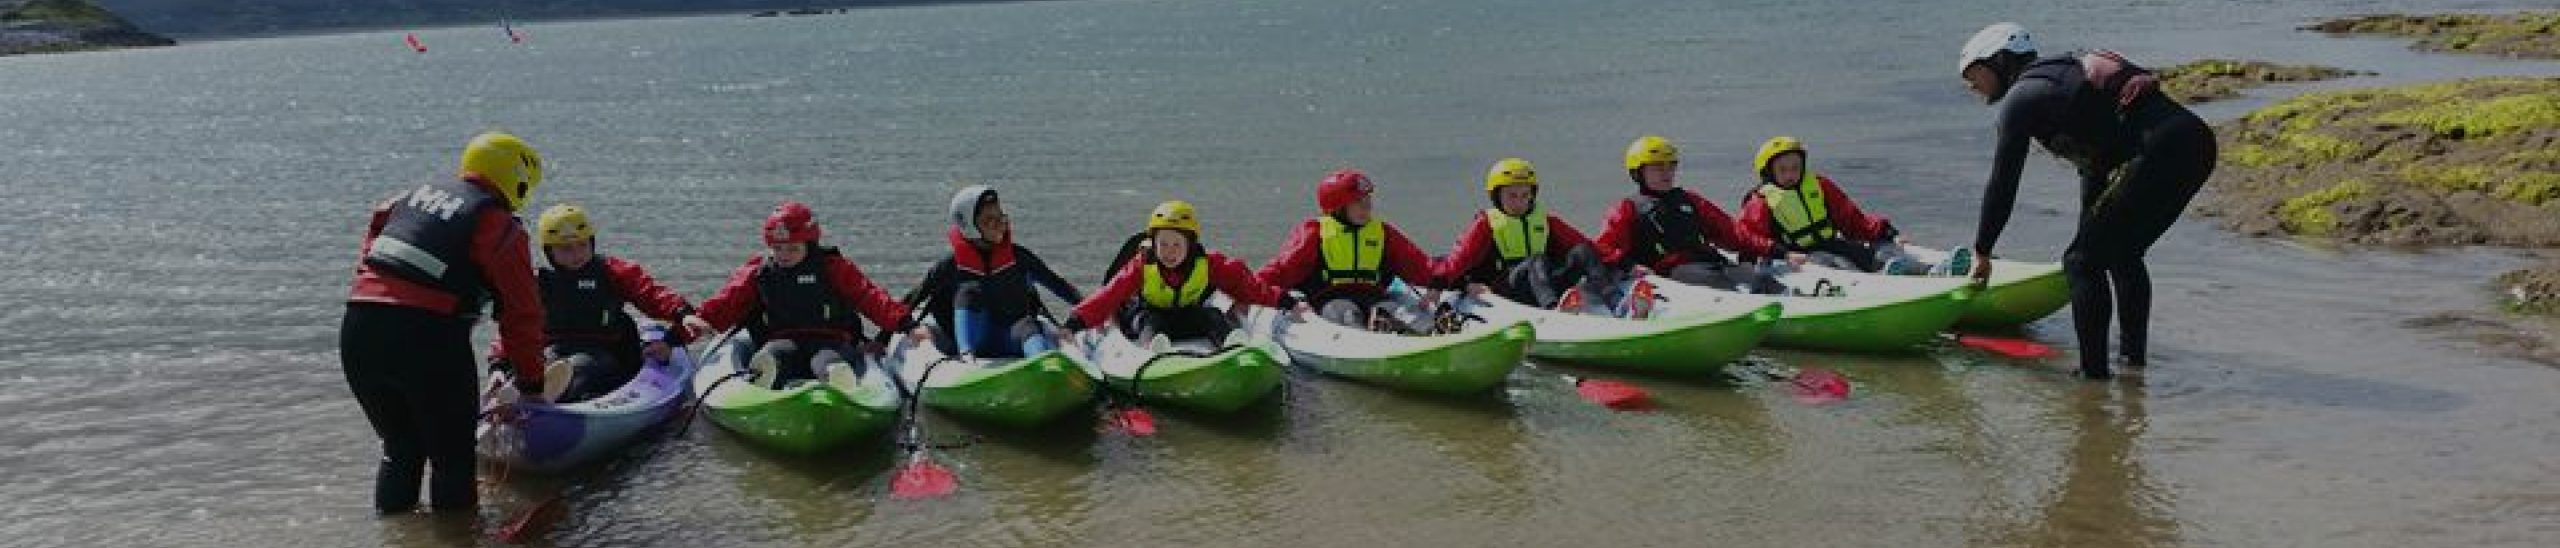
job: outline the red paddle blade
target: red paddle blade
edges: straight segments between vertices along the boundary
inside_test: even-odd
[[[1116,413],[1115,421],[1129,434],[1136,437],[1145,437],[1154,435],[1156,431],[1155,420],[1151,413],[1141,408],[1133,407],[1126,407]]]
[[[940,497],[949,495],[956,491],[957,485],[956,477],[949,469],[919,457],[911,461],[897,473],[892,482],[892,497],[904,500],[914,500]]]
[[[1848,398],[1851,392],[1851,386],[1846,379],[1831,371],[1819,369],[1800,370],[1790,382],[1794,395],[1798,401],[1810,404],[1824,404],[1840,401]]]
[[[508,522],[496,531],[495,538],[504,544],[521,544],[541,536],[561,517],[565,515],[565,508],[560,497],[554,496],[543,501],[516,518]]]
[[[2025,339],[1976,335],[1959,335],[1956,341],[1961,345],[2012,358],[2028,359],[2049,357],[2055,354],[2054,350],[2049,346]]]
[[[1576,383],[1575,387],[1578,394],[1587,400],[1615,410],[1638,410],[1650,408],[1651,404],[1649,394],[1634,385],[1616,381],[1604,380],[1583,380]]]

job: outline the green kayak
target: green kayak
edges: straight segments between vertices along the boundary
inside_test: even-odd
[[[1778,279],[1796,292],[1827,295],[1829,288],[1838,288],[1839,296],[1752,295],[1688,285],[1660,277],[1651,278],[1662,301],[1654,309],[1657,318],[1678,318],[1702,308],[1721,309],[1775,301],[1783,306],[1783,313],[1767,334],[1768,345],[1802,349],[1860,352],[1907,352],[1936,339],[1962,315],[1975,292],[1966,280],[1958,278],[1895,276],[1825,271],[1784,274]]]
[[[1088,406],[1094,395],[1094,385],[1073,358],[1060,351],[1048,351],[1024,358],[970,359],[947,356],[929,342],[910,346],[903,335],[891,340],[892,351],[886,362],[898,372],[905,387],[921,387],[921,402],[942,411],[970,419],[1019,428],[1040,426],[1074,409]]]
[[[1473,322],[1461,333],[1431,336],[1410,336],[1381,333],[1338,325],[1316,317],[1300,322],[1273,313],[1248,321],[1249,329],[1271,334],[1294,362],[1329,374],[1396,388],[1427,392],[1455,394],[1481,393],[1497,386],[1520,364],[1537,331],[1526,322],[1495,323]]]
[[[1966,327],[1988,329],[2005,329],[2014,328],[2049,316],[2069,303],[2069,288],[2060,264],[2004,260],[1995,260],[1991,277],[1983,289],[1973,297],[1957,325]],[[1914,258],[1933,264],[1946,259],[1947,251],[1912,246],[1905,248]]]
[[[1482,317],[1496,324],[1524,322],[1535,328],[1536,338],[1527,351],[1530,356],[1573,363],[1668,374],[1692,374],[1713,372],[1748,353],[1780,317],[1781,305],[1774,302],[1733,301],[1702,304],[1676,315],[1646,321],[1570,313],[1533,307],[1490,295],[1458,300],[1459,310]]]
[[[763,446],[793,453],[810,454],[840,447],[856,439],[879,434],[895,421],[902,401],[899,390],[886,374],[875,373],[856,377],[852,368],[839,363],[828,370],[824,381],[805,381],[776,391],[739,374],[760,344],[741,332],[705,353],[703,366],[692,376],[692,388],[714,423]]]
[[[1177,343],[1160,339],[1144,347],[1113,330],[1078,342],[1078,359],[1087,374],[1110,389],[1134,395],[1144,401],[1215,413],[1233,412],[1273,394],[1286,379],[1279,357],[1286,354],[1267,338],[1248,336],[1249,331],[1237,330],[1235,343],[1222,348],[1202,341]]]

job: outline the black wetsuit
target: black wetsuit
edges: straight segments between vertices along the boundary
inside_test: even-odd
[[[2134,365],[2144,361],[2151,286],[2143,259],[2149,247],[2175,222],[2215,168],[2218,151],[2212,130],[2192,112],[2154,90],[2119,107],[2116,92],[2091,84],[2080,62],[2074,57],[2049,57],[2026,64],[1998,104],[1994,168],[1985,189],[1975,249],[1988,254],[2008,223],[2029,139],[2073,164],[2080,176],[2082,209],[2076,234],[2064,256],[2084,376],[2110,376],[2106,337],[2110,313],[2120,314],[2123,324],[2121,353]]]

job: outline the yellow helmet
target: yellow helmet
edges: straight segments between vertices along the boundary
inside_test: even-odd
[[[1486,174],[1485,185],[1486,191],[1493,191],[1506,186],[1523,185],[1534,188],[1539,184],[1534,166],[1524,159],[1514,157],[1501,159],[1493,165]]]
[[[1174,200],[1164,202],[1154,208],[1150,215],[1146,227],[1149,232],[1161,229],[1175,229],[1185,231],[1195,236],[1200,233],[1201,228],[1194,206],[1184,201]]]
[[[466,176],[476,175],[491,184],[512,211],[520,209],[534,188],[542,183],[542,162],[538,153],[518,137],[502,132],[487,132],[475,137],[467,146],[461,158],[460,172]]]
[[[1768,172],[1769,163],[1777,156],[1784,153],[1793,152],[1801,154],[1807,152],[1804,146],[1798,139],[1788,136],[1777,136],[1769,139],[1761,145],[1754,157],[1753,168],[1755,173],[1764,175]]]
[[[1629,145],[1625,153],[1625,169],[1634,170],[1646,165],[1661,164],[1673,164],[1679,161],[1678,148],[1667,139],[1656,135],[1646,135],[1636,140]]]
[[[585,211],[581,207],[571,204],[559,204],[546,209],[540,216],[538,222],[540,244],[546,246],[566,245],[592,239],[596,232]]]

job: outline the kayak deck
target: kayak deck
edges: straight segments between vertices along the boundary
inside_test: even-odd
[[[1053,350],[1022,358],[987,359],[946,356],[929,341],[911,345],[902,335],[891,340],[892,351],[886,362],[897,372],[903,385],[919,391],[922,404],[962,417],[1018,428],[1036,427],[1089,404],[1094,395],[1094,383],[1066,353]]]
[[[1460,300],[1461,310],[1498,322],[1525,322],[1535,328],[1537,339],[1528,347],[1529,356],[1572,363],[1669,374],[1690,374],[1714,372],[1751,351],[1780,316],[1782,307],[1778,302],[1748,303],[1736,301],[1729,306],[1701,306],[1685,313],[1648,320],[1630,320],[1606,316],[1584,315],[1532,307],[1495,296]]]
[[[694,374],[692,384],[713,422],[758,444],[791,453],[811,454],[839,447],[856,439],[881,434],[896,420],[901,401],[900,391],[887,376],[876,371],[855,377],[850,367],[838,365],[821,381],[800,383],[778,390],[756,384],[740,374],[759,343],[739,335],[707,352],[704,367]]]

